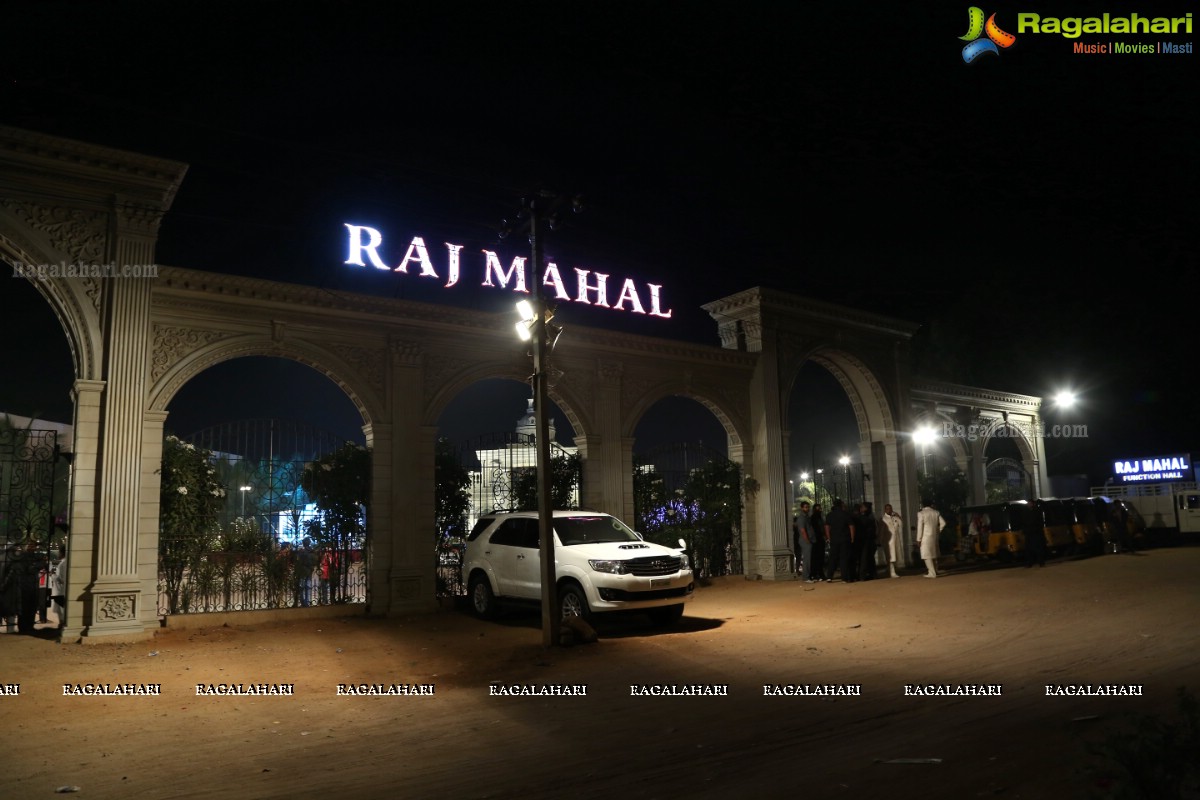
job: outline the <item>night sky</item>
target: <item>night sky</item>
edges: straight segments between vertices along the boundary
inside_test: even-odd
[[[1008,49],[963,63],[968,5],[939,2],[900,7],[765,3],[347,4],[33,3],[6,26],[0,122],[183,161],[192,165],[161,232],[158,261],[167,264],[493,310],[509,307],[511,294],[461,284],[452,291],[416,277],[345,267],[343,222],[374,225],[398,245],[414,236],[497,250],[506,261],[528,249],[523,241],[497,242],[496,231],[525,193],[542,188],[585,195],[587,209],[548,239],[547,254],[556,261],[663,285],[670,322],[567,306],[564,321],[717,345],[715,325],[698,306],[754,285],[773,287],[923,323],[914,345],[917,370],[943,380],[1044,396],[1068,385],[1080,393],[1080,406],[1045,420],[1088,424],[1088,440],[1047,441],[1051,474],[1088,473],[1103,481],[1111,458],[1200,451],[1194,406],[1197,174],[1195,55],[1082,55],[1059,35],[1024,33]],[[65,417],[70,365],[56,321],[25,286],[0,288],[5,341],[23,343],[1,354],[0,409]],[[241,380],[243,399],[263,396],[235,361],[217,377],[203,376],[174,400],[169,425],[199,427],[229,415],[268,416],[276,408],[243,407],[211,390]],[[291,387],[281,413],[357,428],[348,400],[304,384],[304,371],[283,365],[268,380]],[[818,393],[799,425],[822,434],[793,440],[797,450],[841,451],[854,435],[847,400]],[[1098,13],[1096,4],[1037,5],[1042,16]],[[1183,16],[1190,4],[1138,5],[1141,16]],[[1016,7],[984,7],[1006,31],[1017,34]],[[1193,41],[1181,36],[1083,36],[1080,41]],[[495,424],[508,429],[524,408],[517,389]]]

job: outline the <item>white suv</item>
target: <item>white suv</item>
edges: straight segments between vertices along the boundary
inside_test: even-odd
[[[684,605],[693,596],[694,582],[688,558],[682,551],[647,542],[618,519],[604,513],[584,511],[554,511],[553,519],[558,597],[563,616],[591,617],[592,613],[622,610],[645,611],[656,625],[672,624],[682,616]],[[539,601],[541,597],[540,559],[538,517],[536,511],[488,514],[479,519],[467,538],[462,572],[473,610],[480,618],[495,615],[499,600]]]

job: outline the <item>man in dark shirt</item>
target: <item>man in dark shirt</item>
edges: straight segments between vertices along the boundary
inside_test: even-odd
[[[800,513],[794,518],[793,527],[795,540],[796,552],[802,571],[803,578],[807,584],[815,582],[813,570],[813,550],[816,538],[810,516],[810,506],[808,502],[801,502],[800,507]]]
[[[853,550],[855,529],[849,514],[845,510],[843,501],[839,499],[834,501],[833,508],[825,518],[825,530],[830,542],[830,556],[826,578],[831,581],[836,570],[840,569],[843,582],[852,582],[854,578],[850,577],[849,566]]]
[[[38,550],[36,541],[28,536],[23,550],[9,560],[3,578],[5,589],[11,588],[15,584],[19,596],[18,617],[18,634],[33,634],[37,617],[39,578],[41,570],[46,566],[46,559]]]
[[[873,580],[876,576],[877,521],[873,513],[872,503],[864,502],[859,507],[858,521],[856,525],[856,545],[855,549],[859,559],[858,564],[858,577],[862,580]]]

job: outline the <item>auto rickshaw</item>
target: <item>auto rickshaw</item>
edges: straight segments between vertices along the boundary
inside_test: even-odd
[[[1114,531],[1110,522],[1093,501],[1097,498],[1070,498],[1064,501],[1071,514],[1072,523],[1071,528],[1076,545],[1081,550],[1096,555],[1101,554],[1104,550],[1106,542],[1113,538]]]
[[[1068,505],[1064,500],[1049,498],[1034,500],[1035,511],[1040,514],[1047,547],[1051,550],[1060,554],[1073,550],[1076,541],[1072,529],[1073,515]]]
[[[992,558],[1005,562],[1013,561],[1025,551],[1025,529],[1035,522],[1036,510],[1025,501],[1009,501],[1000,503],[962,507],[959,512],[957,559],[962,561],[968,557],[981,557]],[[1041,525],[1038,521],[1039,534]]]
[[[1138,542],[1144,541],[1146,528],[1144,519],[1136,508],[1123,499],[1102,496],[1090,497],[1104,526],[1104,547],[1109,553],[1136,548]]]

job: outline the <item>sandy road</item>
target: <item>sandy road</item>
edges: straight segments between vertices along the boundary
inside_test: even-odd
[[[87,798],[362,797],[795,797],[1091,797],[1097,777],[1083,747],[1122,723],[1122,712],[1174,712],[1174,688],[1200,684],[1199,547],[1052,563],[1045,569],[977,570],[930,581],[914,577],[852,584],[764,583],[727,578],[701,590],[678,629],[659,633],[639,618],[602,622],[599,644],[543,652],[536,613],[514,613],[489,624],[452,611],[397,620],[303,619],[281,624],[163,631],[155,640],[137,645],[63,646],[30,637],[0,637],[0,684],[20,683],[20,695],[0,697],[0,798],[46,797],[58,786],[76,785]],[[160,696],[63,696],[63,683],[161,683]],[[294,696],[197,697],[196,683],[293,684]],[[1140,685],[1143,696],[1046,697],[1046,684]],[[337,684],[434,685],[433,696],[337,696]],[[764,697],[764,685],[861,686],[860,696]],[[1001,696],[905,696],[906,685],[1001,685]],[[583,685],[587,696],[490,696],[492,681],[504,686]],[[727,687],[725,696],[633,696],[631,686],[661,686]],[[898,758],[940,758],[937,764],[880,764]]]

